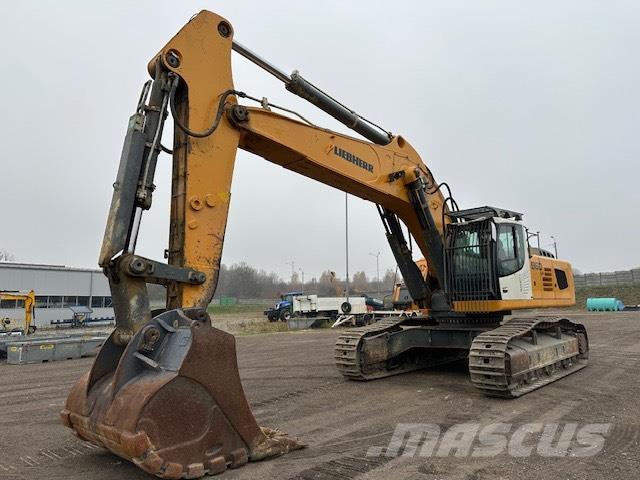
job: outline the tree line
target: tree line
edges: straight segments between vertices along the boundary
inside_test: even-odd
[[[340,278],[333,272],[329,270],[324,271],[318,276],[309,279],[305,278],[304,285],[297,271],[293,273],[290,279],[284,280],[276,273],[254,268],[243,261],[229,266],[222,264],[215,297],[260,298],[268,299],[277,297],[282,293],[296,291],[324,296],[341,296],[345,294],[346,286],[346,278]],[[389,292],[393,287],[394,281],[400,281],[394,270],[389,269],[381,275],[379,284],[375,278],[369,278],[364,271],[355,272],[349,282],[349,293],[354,294],[382,292]]]

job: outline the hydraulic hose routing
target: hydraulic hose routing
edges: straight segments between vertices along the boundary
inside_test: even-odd
[[[340,122],[369,140],[379,145],[388,145],[392,139],[392,134],[357,113],[305,79],[296,71],[289,75],[268,61],[241,44],[234,40],[232,46],[233,50],[271,74],[284,83],[287,90],[308,101]]]

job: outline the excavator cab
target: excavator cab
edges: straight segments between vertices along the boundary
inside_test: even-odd
[[[446,290],[451,301],[482,301],[521,298],[531,298],[531,282],[522,280],[531,277],[528,265],[529,254],[525,228],[521,221],[522,214],[508,210],[491,207],[482,207],[448,213],[454,221],[447,225],[445,254],[446,262]]]
[[[527,230],[523,223],[521,213],[494,207],[482,207],[456,211],[448,214],[453,221],[446,226],[445,265],[445,287],[449,299],[460,308],[471,309],[474,301],[477,308],[492,306],[493,310],[508,312],[513,304],[517,308],[524,308],[522,302],[559,302],[558,306],[574,301],[572,272],[569,264],[539,250],[529,247]]]

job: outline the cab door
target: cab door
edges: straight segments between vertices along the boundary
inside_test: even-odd
[[[496,241],[497,255],[497,270],[502,300],[531,299],[532,295],[530,264],[528,260],[528,249],[525,241],[524,228],[521,224],[509,222],[501,222],[497,225],[497,237]]]

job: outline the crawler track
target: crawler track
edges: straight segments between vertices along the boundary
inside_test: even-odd
[[[474,339],[469,356],[469,368],[472,383],[485,394],[498,397],[515,398],[542,387],[581,369],[587,365],[588,351],[588,342],[584,326],[559,317],[535,317],[531,318],[513,318],[502,326],[479,335]]]
[[[350,380],[367,381],[400,374],[407,372],[430,367],[463,359],[467,356],[467,350],[452,350],[432,348],[425,344],[423,349],[417,349],[393,356],[386,347],[389,341],[389,337],[411,329],[420,329],[420,325],[415,325],[416,317],[383,319],[371,325],[347,330],[339,337],[335,345],[334,356],[338,371],[346,378]],[[366,345],[364,340],[371,341],[379,337],[381,342],[374,346],[372,342]],[[409,322],[414,325],[404,325]]]
[[[364,365],[361,353],[360,345],[363,338],[388,334],[400,328],[401,323],[406,319],[392,318],[394,319],[383,319],[371,325],[347,330],[340,335],[335,345],[334,356],[338,371],[345,377],[351,380],[357,380],[364,381],[397,374],[416,369],[421,367],[406,368],[398,367],[402,370],[395,369],[391,372],[387,370],[385,360],[372,364]]]

